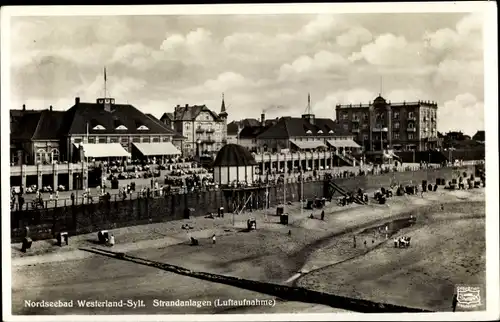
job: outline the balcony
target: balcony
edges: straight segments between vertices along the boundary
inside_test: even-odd
[[[215,131],[215,129],[211,128],[209,129],[208,130],[207,128],[206,133],[214,133]]]
[[[375,127],[371,130],[374,132],[387,132],[388,130],[388,128],[386,127]]]
[[[352,131],[354,133],[359,133],[360,131],[360,129],[358,128],[353,128]]]
[[[204,133],[205,131],[205,129],[201,128],[197,128],[196,131],[196,133]]]
[[[416,132],[416,128],[407,128],[407,132]]]
[[[407,120],[412,121],[416,121],[416,116],[414,115],[410,116],[409,117],[408,115]]]

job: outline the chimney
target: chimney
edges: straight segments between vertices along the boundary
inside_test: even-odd
[[[261,126],[264,126],[265,124],[265,115],[263,112],[261,115]]]
[[[79,104],[80,102],[80,97],[75,97],[75,104]]]
[[[187,104],[185,104],[185,106],[187,109],[189,105]]]
[[[53,110],[53,106],[51,105],[50,104],[49,110],[52,111]]]
[[[23,104],[22,109],[24,111],[26,111],[26,106],[27,105]]]

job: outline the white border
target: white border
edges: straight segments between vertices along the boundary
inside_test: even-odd
[[[498,158],[498,81],[497,14],[495,2],[434,2],[430,3],[393,3],[309,4],[197,5],[181,6],[132,6],[98,6],[1,7],[1,92],[1,147],[10,146],[8,114],[10,106],[10,16],[21,16],[144,15],[195,15],[218,14],[281,14],[355,13],[468,12],[483,12],[484,18],[485,109],[486,151],[486,168],[488,176],[488,184],[486,192],[487,230],[486,243],[487,269],[486,278],[488,287],[486,300],[488,311],[484,312],[442,313],[418,314],[370,314],[350,313],[320,314],[280,314],[212,315],[98,316],[11,316],[11,274],[10,231],[9,200],[9,184],[1,185],[3,214],[2,219],[2,240],[3,318],[7,321],[99,321],[103,320],[118,321],[153,321],[164,320],[187,321],[256,321],[260,320],[277,321],[288,321],[311,320],[324,321],[341,320],[350,321],[355,320],[420,321],[443,320],[467,321],[484,320],[497,320],[500,316],[498,307],[499,299],[499,257]],[[9,182],[6,175],[10,173],[9,158],[5,156],[1,159],[1,170],[4,175],[3,182]]]

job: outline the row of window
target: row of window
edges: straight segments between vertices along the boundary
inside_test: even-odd
[[[384,120],[385,116],[385,113],[377,113],[376,115],[376,119],[379,120]],[[407,113],[408,119],[415,118],[415,112],[411,111]],[[345,111],[342,115],[342,119],[344,120],[348,120],[349,118],[349,113]],[[399,119],[400,117],[400,112],[394,112],[393,114],[393,118],[395,119]],[[362,114],[363,120],[367,121],[369,117],[367,112],[366,114],[366,112]],[[359,115],[360,114],[354,114],[353,116],[353,120],[360,120]]]
[[[167,137],[142,137],[142,141],[140,137],[132,137],[131,142],[138,143],[150,143],[169,142],[171,138]],[[125,136],[115,137],[109,137],[109,143],[129,143],[129,137]],[[107,137],[88,137],[88,143],[92,144],[99,143],[108,143]],[[77,144],[83,142],[83,139],[79,138],[75,138],[73,142]]]
[[[94,130],[105,130],[107,129],[103,126],[98,124],[91,129]],[[142,125],[138,127],[137,130],[142,131],[146,131],[150,129],[144,125]],[[116,127],[115,130],[128,130],[128,128],[123,125],[120,125]]]
[[[395,132],[394,134],[393,132],[393,139],[395,140],[399,140],[400,138],[400,133]],[[408,139],[411,140],[415,139],[415,134],[411,133],[408,134]],[[363,138],[364,141],[368,141],[369,139],[369,135],[365,134],[364,133]],[[379,141],[380,140],[380,136],[374,136],[373,140],[375,141]]]
[[[396,122],[393,124],[393,128],[396,129],[400,129],[400,122]],[[414,127],[415,129],[415,124],[413,123],[408,123],[407,128],[413,129]],[[344,130],[348,131],[349,125],[346,123],[344,123],[343,126]],[[362,130],[363,129],[367,129],[368,128],[368,124],[365,123],[361,125]],[[382,124],[379,124],[375,125],[375,128],[382,128],[385,126]],[[427,128],[422,129],[426,132],[430,130]],[[359,127],[354,126],[353,128],[355,129],[359,129]],[[432,132],[436,131],[435,129],[431,129]]]
[[[39,163],[38,162],[42,163],[46,162],[47,163],[51,163],[54,161],[59,161],[60,153],[58,149],[57,148],[53,148],[49,150],[43,149],[38,149],[35,155],[35,163]]]

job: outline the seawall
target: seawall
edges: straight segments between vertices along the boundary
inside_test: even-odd
[[[11,212],[11,234],[12,242],[19,242],[24,236],[24,227],[29,227],[32,240],[53,239],[53,232],[66,231],[71,235],[85,234],[101,230],[182,219],[186,208],[192,208],[191,217],[205,216],[208,212],[215,213],[222,206],[226,211],[233,208],[230,198],[222,191],[197,192],[185,194],[170,195],[156,198],[144,198],[111,202],[98,202],[91,204],[69,206],[36,210],[20,211]],[[371,175],[332,179],[347,191],[355,191],[359,188],[366,190],[388,187],[392,183],[406,184],[411,182],[419,184],[424,180],[434,183],[436,178],[444,178],[448,180],[459,177],[464,171],[469,175],[475,171],[473,165],[469,167],[432,169],[407,172],[394,172],[377,175]],[[310,181],[303,184],[304,199],[326,196],[327,186],[326,181]],[[269,187],[269,206],[272,207],[283,202],[283,185]],[[301,197],[301,183],[288,183],[286,191],[286,201],[298,202]],[[264,191],[260,191],[247,207],[263,209]]]

